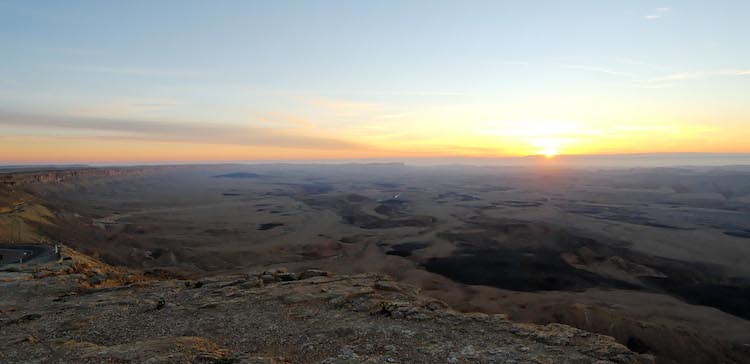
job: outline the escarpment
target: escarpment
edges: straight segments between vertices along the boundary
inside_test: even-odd
[[[8,186],[51,183],[68,181],[80,178],[140,175],[165,169],[171,166],[145,166],[143,167],[109,167],[105,168],[85,167],[66,169],[52,169],[21,171],[12,171],[0,174],[0,183]]]
[[[443,302],[421,295],[415,287],[395,282],[380,273],[342,276],[319,270],[289,272],[283,268],[194,279],[164,279],[107,265],[66,247],[56,260],[42,263],[14,264],[0,268],[0,362],[93,363],[109,362],[126,363],[492,363],[504,362],[555,363],[651,363],[653,357],[632,352],[611,338],[558,324],[541,325],[511,323],[504,315],[469,314],[453,311]]]

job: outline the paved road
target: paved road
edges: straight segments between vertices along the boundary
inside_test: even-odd
[[[29,261],[40,262],[53,261],[56,257],[52,246],[43,245],[21,244],[2,244],[0,247],[0,255],[3,255],[0,259],[0,266],[8,264],[19,263],[19,261],[22,257],[24,263]]]

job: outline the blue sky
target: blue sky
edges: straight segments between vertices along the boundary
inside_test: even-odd
[[[628,145],[629,132],[646,130],[669,146],[665,151],[694,151],[749,152],[750,147],[740,145],[750,116],[750,46],[749,3],[745,1],[458,1],[452,2],[404,1],[353,2],[349,1],[225,1],[215,2],[193,1],[0,1],[0,128],[3,144],[58,143],[64,150],[74,138],[79,145],[104,136],[114,144],[183,149],[193,145],[200,151],[238,145],[246,149],[224,151],[241,160],[257,155],[283,158],[308,151],[317,156],[356,155],[519,155],[550,149],[573,153],[664,151],[644,144],[648,136],[641,135]],[[149,123],[167,123],[175,133],[156,132],[154,127],[136,128]],[[556,131],[545,135],[526,130],[534,127]],[[704,146],[694,144],[704,133],[711,140]],[[503,133],[524,124],[521,133]],[[174,158],[201,158],[177,153]]]

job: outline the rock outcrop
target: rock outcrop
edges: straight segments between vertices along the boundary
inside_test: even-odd
[[[0,185],[14,186],[15,185],[40,184],[62,182],[88,177],[106,177],[117,176],[140,175],[146,173],[172,168],[176,166],[144,166],[140,167],[110,167],[104,168],[88,167],[65,169],[55,169],[32,171],[26,171],[16,172],[12,171],[4,173],[0,173]]]
[[[67,248],[58,261],[41,264],[11,265],[0,268],[0,363],[324,363],[328,364],[359,363],[652,363],[652,356],[633,353],[610,338],[558,324],[542,326],[510,322],[504,315],[469,314],[452,311],[445,303],[422,295],[413,287],[395,282],[380,274],[337,276],[317,269],[293,274],[283,269],[211,277],[197,280],[157,279],[106,265]]]

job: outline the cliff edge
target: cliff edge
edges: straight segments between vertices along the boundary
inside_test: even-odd
[[[504,315],[467,314],[453,311],[442,302],[420,295],[417,289],[377,274],[338,276],[319,270],[291,273],[282,268],[238,275],[225,275],[196,280],[158,278],[110,266],[70,249],[64,249],[57,260],[43,263],[14,264],[0,267],[0,362],[31,363],[411,363],[652,363],[652,356],[635,354],[610,338],[558,324],[542,326],[510,322]]]

